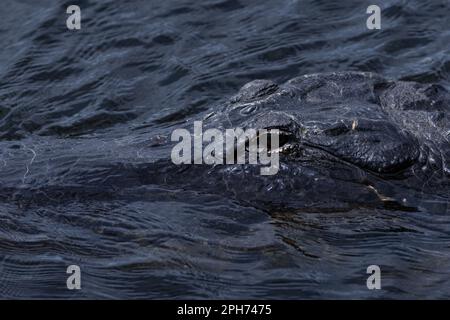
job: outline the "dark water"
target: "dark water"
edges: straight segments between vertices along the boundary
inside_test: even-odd
[[[218,0],[206,1],[61,1],[3,0],[0,5],[0,289],[1,298],[343,298],[450,298],[450,197],[437,197],[410,211],[363,209],[341,212],[296,212],[259,209],[224,196],[175,188],[166,188],[154,183],[134,184],[131,167],[169,155],[151,152],[152,138],[207,113],[210,107],[226,100],[248,81],[261,78],[282,82],[301,74],[347,70],[373,71],[394,79],[404,79],[440,84],[450,89],[450,2],[446,0],[396,0],[378,1],[382,9],[382,30],[373,32],[366,29],[366,8],[375,1]],[[78,3],[82,10],[82,28],[79,32],[66,30],[66,6]],[[82,272],[82,291],[69,291],[66,287],[66,267],[73,264],[80,265]],[[366,267],[373,264],[382,267],[382,291],[369,291],[366,287]],[[104,187],[112,176],[123,182]]]

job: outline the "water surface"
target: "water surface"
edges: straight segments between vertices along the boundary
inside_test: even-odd
[[[389,78],[440,84],[450,90],[450,2],[446,0],[382,0],[382,29],[374,32],[366,28],[366,9],[373,1],[218,0],[204,1],[182,0],[158,1],[59,1],[3,0],[0,9],[0,254],[0,298],[265,298],[282,299],[337,298],[450,298],[450,195],[429,198],[414,210],[378,209],[356,209],[343,212],[299,211],[257,208],[223,195],[180,188],[168,188],[155,183],[133,184],[132,166],[166,155],[151,153],[151,138],[202,116],[213,106],[225,101],[248,81],[264,78],[281,83],[302,74],[351,70],[377,72]],[[373,263],[383,268],[382,291],[369,291],[366,287],[366,268]],[[69,291],[66,287],[66,267],[72,264],[80,265],[82,272],[82,291]],[[66,30],[66,6],[76,3],[82,8],[82,30]],[[105,188],[100,187],[111,177],[122,179],[124,184]],[[86,187],[79,181],[87,181],[98,188]]]

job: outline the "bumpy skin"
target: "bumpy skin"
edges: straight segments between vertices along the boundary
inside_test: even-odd
[[[35,201],[62,200],[67,197],[82,199],[140,196],[138,190],[150,185],[173,190],[181,189],[233,198],[240,202],[270,210],[290,209],[333,212],[361,207],[379,207],[404,210],[415,210],[437,198],[449,202],[450,178],[450,121],[449,117],[450,95],[442,86],[399,81],[390,81],[372,73],[345,72],[339,73],[304,75],[279,85],[267,80],[258,80],[248,83],[230,100],[186,122],[186,128],[192,132],[194,120],[203,120],[204,129],[215,128],[224,130],[228,128],[278,128],[286,134],[281,138],[280,169],[275,176],[261,176],[259,165],[174,165],[169,157],[174,143],[169,143],[172,130],[179,128],[179,124],[163,128],[156,136],[140,145],[121,144],[111,151],[86,144],[82,141],[50,141],[49,147],[44,143],[34,151],[38,156],[33,163],[33,170],[26,174],[21,182],[13,183],[9,194],[4,186],[1,194],[8,198],[29,196]],[[48,163],[61,155],[74,163],[68,172],[65,166],[48,168]],[[16,167],[10,169],[11,181],[18,176]],[[5,182],[10,177],[5,173]],[[24,159],[26,166],[30,159]]]
[[[248,83],[227,103],[205,117],[206,128],[277,128],[289,134],[282,139],[281,170],[276,176],[262,177],[254,166],[245,165],[219,166],[207,169],[195,168],[184,168],[183,175],[193,185],[202,185],[212,191],[219,185],[219,190],[228,190],[235,196],[243,200],[280,206],[335,208],[364,205],[393,205],[400,207],[419,205],[418,199],[427,194],[448,196],[450,170],[449,166],[450,154],[450,123],[449,119],[450,95],[442,86],[399,81],[389,81],[373,73],[346,72],[338,73],[305,75],[279,85],[267,80],[258,80]]]
[[[280,86],[268,81],[255,81],[245,85],[222,112],[227,114],[233,125],[243,124],[247,127],[276,127],[292,133],[290,144],[297,150],[312,148],[319,149],[347,162],[377,173],[395,173],[407,168],[419,161],[419,157],[425,155],[423,148],[427,148],[444,162],[442,168],[449,169],[444,165],[448,158],[441,152],[448,151],[450,128],[448,113],[450,106],[450,97],[443,87],[435,85],[423,85],[407,82],[389,82],[376,75],[368,73],[335,73],[324,75],[308,75],[296,78]],[[292,155],[292,151],[287,151],[286,156]]]

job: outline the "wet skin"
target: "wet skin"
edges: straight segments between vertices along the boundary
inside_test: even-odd
[[[357,207],[385,207],[402,210],[415,210],[428,195],[448,197],[450,169],[449,117],[450,95],[444,88],[438,85],[386,80],[379,75],[369,73],[347,72],[341,73],[304,75],[280,85],[268,80],[256,80],[247,84],[227,102],[212,108],[201,117],[192,118],[182,126],[190,129],[194,121],[203,120],[204,129],[215,128],[225,131],[230,128],[279,129],[280,147],[272,151],[280,154],[280,168],[275,176],[261,176],[259,165],[240,164],[224,165],[174,165],[170,158],[171,150],[170,133],[181,124],[170,126],[140,145],[124,145],[123,149],[112,154],[85,144],[61,141],[59,146],[52,140],[52,151],[47,155],[36,149],[40,161],[48,166],[53,156],[62,154],[66,157],[79,159],[69,172],[53,168],[51,172],[37,169],[27,174],[27,182],[18,192],[16,187],[3,187],[3,197],[32,197],[34,201],[69,198],[136,197],[136,186],[157,185],[172,190],[180,189],[220,195],[263,208],[293,208],[301,210],[347,210]],[[40,165],[37,159],[33,164],[34,169]]]
[[[245,85],[229,102],[210,113],[203,120],[207,128],[280,129],[280,148],[272,151],[280,153],[280,172],[272,177],[261,177],[252,165],[232,165],[209,167],[183,167],[182,174],[165,180],[175,184],[198,186],[203,190],[227,192],[234,197],[253,203],[301,208],[328,208],[332,210],[357,206],[387,206],[406,209],[419,204],[421,197],[427,194],[440,194],[444,196],[448,193],[450,169],[449,117],[450,95],[444,88],[438,85],[386,80],[379,75],[368,73],[347,72],[341,73],[306,75],[291,80],[281,85],[268,80],[256,80]]]

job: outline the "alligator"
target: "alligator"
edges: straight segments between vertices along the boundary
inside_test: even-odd
[[[450,145],[449,141],[450,127],[449,115],[450,95],[441,85],[389,80],[377,74],[360,72],[340,72],[338,73],[303,75],[279,85],[269,80],[256,80],[244,85],[238,93],[226,102],[215,107],[202,117],[204,129],[215,128],[224,131],[229,128],[277,130],[279,137],[279,148],[270,151],[279,153],[280,165],[278,173],[273,176],[260,176],[259,165],[243,164],[205,165],[173,165],[169,159],[168,137],[150,147],[158,154],[165,154],[167,159],[133,166],[134,176],[139,178],[140,184],[156,184],[229,196],[252,205],[326,210],[336,211],[362,206],[380,206],[397,209],[414,210],[427,195],[449,199],[450,181]],[[188,122],[186,128],[199,117]]]
[[[378,205],[408,209],[418,204],[417,200],[427,194],[448,198],[450,187],[450,142],[450,94],[441,85],[389,80],[377,74],[360,72],[341,72],[337,73],[303,75],[279,85],[269,80],[255,80],[243,86],[240,91],[226,103],[218,107],[203,118],[206,128],[229,128],[278,129],[280,145],[276,152],[280,153],[280,170],[274,177],[260,177],[254,165],[219,165],[208,169],[185,166],[175,179],[163,179],[175,183],[182,177],[189,181],[189,185],[202,186],[206,190],[226,190],[231,194],[243,200],[281,206],[334,208],[354,206]]]
[[[61,192],[65,184],[68,193],[86,192],[90,190],[97,195],[106,190],[117,190],[146,185],[164,186],[172,190],[180,189],[221,195],[260,207],[293,208],[305,210],[347,210],[357,207],[380,207],[398,210],[415,210],[426,197],[439,197],[447,201],[450,197],[450,142],[450,93],[441,85],[391,80],[376,74],[363,72],[335,72],[335,73],[303,75],[279,85],[269,80],[255,80],[243,86],[238,93],[225,102],[187,121],[186,127],[200,117],[205,127],[223,130],[229,128],[278,129],[279,147],[269,151],[279,153],[279,172],[272,176],[261,176],[258,164],[174,165],[170,159],[171,142],[169,133],[176,125],[166,128],[166,136],[156,135],[138,149],[149,156],[143,161],[120,161],[115,153],[101,158],[94,156],[82,166],[74,167],[73,172],[64,171],[64,179],[35,174],[32,179],[40,182],[38,189],[42,191],[42,183]],[[68,148],[61,147],[60,153],[64,154]],[[89,146],[84,146],[87,159]],[[81,148],[71,146],[75,151]]]

